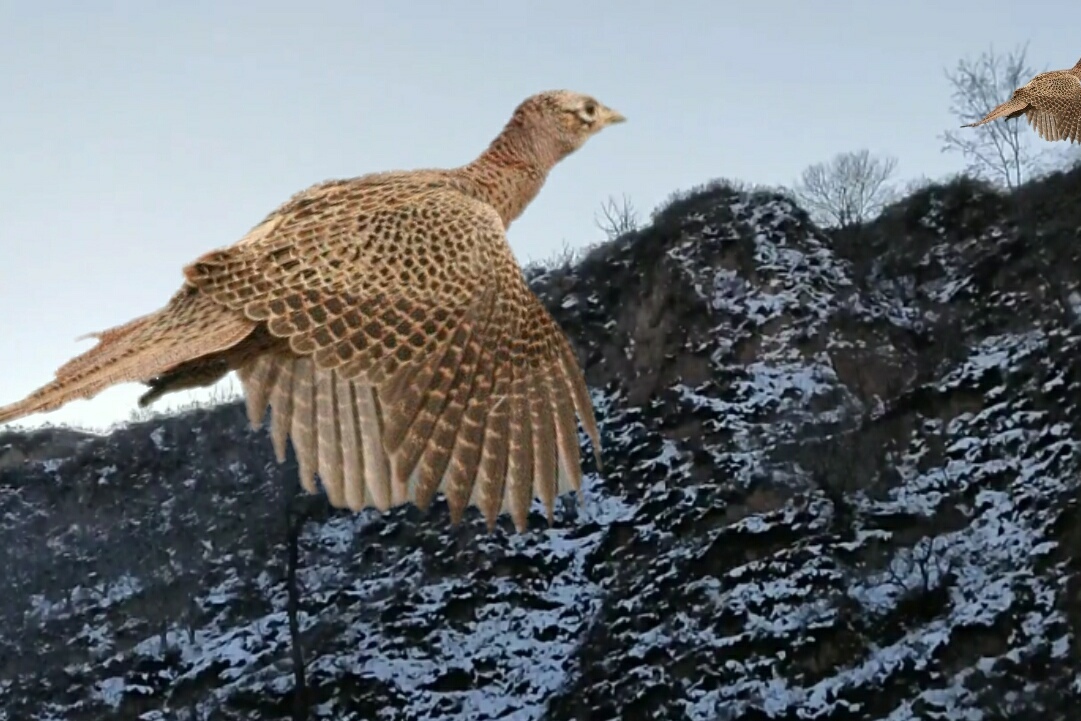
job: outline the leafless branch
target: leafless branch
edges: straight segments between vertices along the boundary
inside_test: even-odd
[[[595,216],[595,223],[599,229],[603,231],[608,239],[614,239],[637,229],[639,225],[638,214],[628,196],[624,195],[618,200],[611,196],[602,204],[599,215]]]
[[[828,162],[814,164],[805,169],[793,190],[797,199],[816,221],[823,225],[843,228],[861,223],[877,215],[895,196],[895,190],[889,181],[896,168],[896,158],[872,155],[866,148],[858,151],[837,154]]]
[[[927,593],[942,585],[956,569],[957,563],[956,559],[948,554],[948,546],[943,539],[937,537],[927,539],[893,560],[887,571],[888,583],[896,587],[903,593]]]
[[[1025,180],[1039,173],[1044,165],[1044,152],[1037,149],[1022,117],[1010,120],[999,120],[976,127],[946,130],[941,137],[944,152],[960,152],[966,161],[966,172],[1004,185],[1009,189],[1017,188]],[[1027,83],[1037,72],[1027,63],[1027,43],[1005,54],[998,54],[992,47],[975,59],[961,59],[953,71],[947,71],[946,76],[952,87],[950,111],[962,123],[971,123],[981,119],[993,109],[1010,98],[1015,89]]]

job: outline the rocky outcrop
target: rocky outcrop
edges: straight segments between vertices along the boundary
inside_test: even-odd
[[[650,226],[596,249],[574,266],[532,270],[531,283],[573,340],[586,367],[603,434],[604,475],[589,471],[581,504],[565,499],[551,529],[537,507],[526,535],[512,536],[508,519],[491,535],[475,512],[453,530],[441,500],[426,515],[412,508],[356,515],[332,511],[318,498],[297,500],[293,461],[277,467],[263,432],[248,430],[238,403],[133,425],[100,437],[49,431],[0,435],[0,564],[6,584],[0,615],[0,719],[291,719],[295,703],[285,566],[286,540],[299,503],[308,517],[300,536],[298,628],[305,653],[309,717],[341,719],[1066,719],[1081,701],[1079,436],[1081,379],[1077,242],[1081,218],[1062,197],[1081,192],[1081,175],[1052,176],[1012,197],[968,181],[926,188],[858,230],[828,236],[784,196],[714,185],[686,194],[655,215]]]

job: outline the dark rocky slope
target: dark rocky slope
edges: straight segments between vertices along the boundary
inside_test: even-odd
[[[311,719],[802,719],[1066,719],[1081,703],[1079,432],[1081,274],[1079,260],[1081,173],[1053,176],[1010,198],[967,180],[921,190],[868,226],[829,238],[784,197],[715,185],[679,198],[643,230],[598,248],[575,266],[529,271],[532,283],[576,344],[586,366],[604,436],[605,475],[588,475],[584,504],[564,506],[553,529],[535,512],[529,535],[486,534],[478,516],[451,530],[445,505],[351,516],[294,494],[295,467],[274,465],[265,434],[247,430],[239,404],[139,423],[100,438],[54,430],[0,435],[0,719],[290,719],[294,706],[285,559],[289,507],[310,516],[300,537],[299,610]]]

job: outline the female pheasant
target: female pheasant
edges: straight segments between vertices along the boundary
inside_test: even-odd
[[[1011,98],[998,106],[980,120],[961,127],[975,127],[1000,118],[1012,119],[1024,114],[1030,124],[1045,141],[1065,140],[1081,143],[1081,59],[1072,69],[1045,72],[1037,75],[1027,84],[1015,90]]]
[[[590,96],[568,91],[548,91],[523,100],[499,135],[477,159],[459,168],[385,172],[318,184],[293,196],[232,246],[209,252],[184,268],[184,285],[161,310],[97,334],[98,345],[59,368],[54,381],[0,411],[0,423],[49,410],[123,382],[147,383],[142,405],[172,391],[209,385],[235,369],[242,383],[250,422],[257,428],[271,407],[271,438],[279,463],[291,437],[304,489],[316,493],[315,475],[334,507],[385,509],[411,502],[424,509],[442,488],[456,524],[469,504],[479,507],[491,528],[501,510],[509,510],[516,529],[523,532],[532,497],[543,499],[550,521],[556,495],[581,484],[576,414],[590,438],[600,467],[598,430],[583,377],[568,340],[526,284],[504,233],[537,194],[552,168],[602,129],[625,119]]]

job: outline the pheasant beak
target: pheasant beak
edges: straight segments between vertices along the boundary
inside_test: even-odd
[[[626,120],[625,116],[618,112],[610,108],[604,107],[601,116],[602,124],[606,126],[625,122]]]

